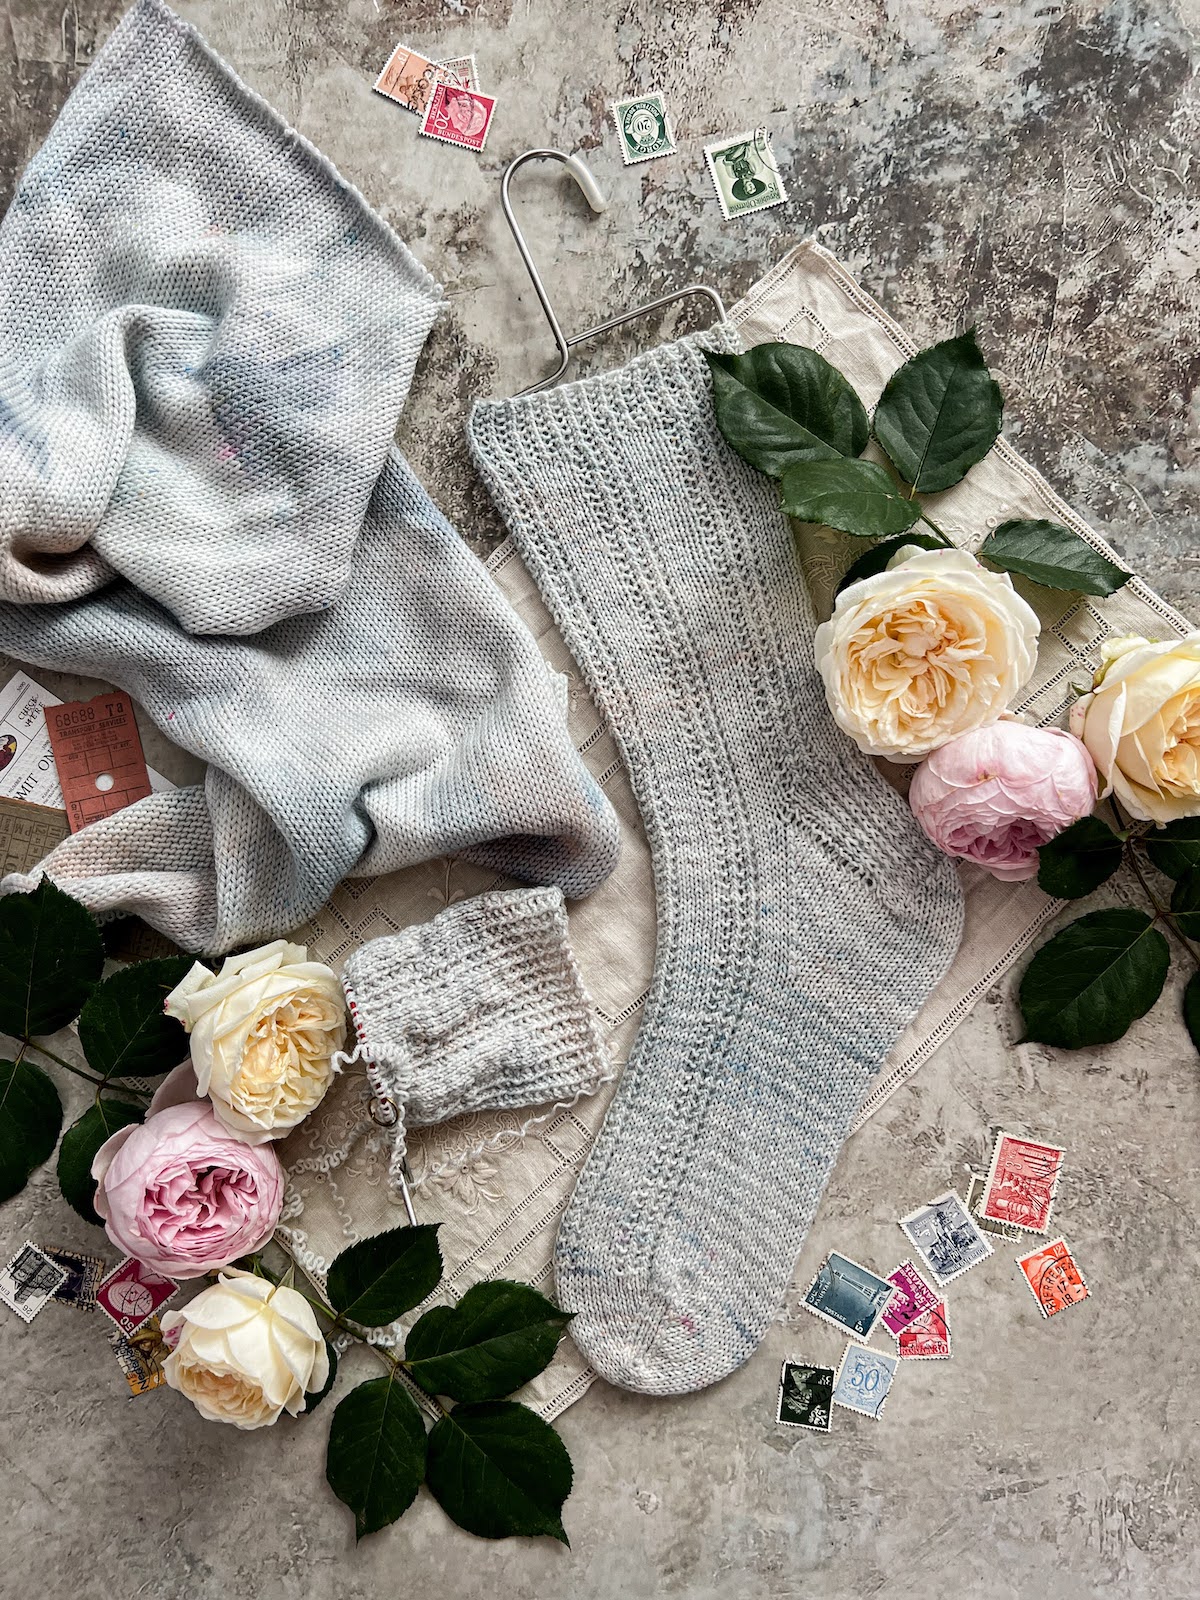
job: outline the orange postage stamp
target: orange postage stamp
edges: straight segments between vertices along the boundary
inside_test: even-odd
[[[1050,1317],[1089,1297],[1089,1289],[1065,1240],[1061,1238],[1044,1245],[1016,1262],[1035,1297],[1043,1317]]]

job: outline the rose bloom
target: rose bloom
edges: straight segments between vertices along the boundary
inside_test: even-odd
[[[1000,880],[1017,881],[1034,877],[1038,869],[1037,848],[1093,809],[1097,793],[1097,775],[1090,755],[1079,739],[1057,728],[1040,729],[1007,719],[963,735],[933,753],[916,769],[910,789],[910,804],[924,832],[946,854],[973,862]]]
[[[838,596],[832,617],[815,630],[815,655],[835,721],[866,753],[901,760],[916,760],[963,733],[996,720],[1030,676],[1035,665],[1039,623],[1034,611],[1016,592],[1008,576],[987,571],[966,551],[901,547],[884,571],[850,585]]]
[[[333,1079],[333,1059],[346,1043],[346,1009],[340,981],[328,966],[308,961],[306,949],[279,940],[253,951],[226,959],[217,974],[197,962],[165,1001],[165,1012],[179,1019],[191,1035],[191,1055],[200,1094],[207,1094],[224,1125],[251,1144],[284,1136],[321,1102]]]
[[[294,1416],[304,1409],[304,1394],[321,1389],[329,1379],[328,1351],[309,1302],[295,1290],[235,1269],[222,1273],[217,1284],[201,1292],[185,1306],[162,1317],[163,1335],[174,1348],[163,1364],[167,1383],[190,1399],[205,1420],[222,1421],[247,1430],[274,1424],[284,1409]]]
[[[193,1101],[160,1109],[153,1103],[147,1121],[119,1129],[98,1149],[90,1171],[98,1183],[94,1202],[111,1240],[120,1250],[163,1275],[178,1279],[198,1277],[260,1247],[272,1235],[284,1201],[284,1171],[272,1148],[253,1148],[220,1125],[208,1101]]]
[[[1155,643],[1136,636],[1110,639],[1101,647],[1101,664],[1092,689],[1071,708],[1070,727],[1086,745],[1105,784],[1104,795],[1112,794],[1133,818],[1160,824],[1200,813],[1200,631],[1181,639]]]

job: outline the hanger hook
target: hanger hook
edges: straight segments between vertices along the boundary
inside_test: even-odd
[[[501,179],[501,203],[503,212],[546,318],[559,356],[559,363],[552,375],[520,392],[531,393],[552,386],[567,372],[572,347],[644,314],[660,309],[680,299],[696,294],[706,297],[713,305],[720,321],[727,318],[723,301],[716,291],[706,285],[693,284],[628,311],[622,312],[568,338],[564,333],[513,211],[510,189],[512,177],[518,169],[529,162],[548,160],[562,163],[596,214],[607,209],[607,201],[601,188],[581,157],[554,149],[532,149],[517,156],[507,166]]]

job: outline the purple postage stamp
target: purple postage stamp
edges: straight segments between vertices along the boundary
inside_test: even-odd
[[[910,1259],[906,1259],[888,1275],[888,1281],[895,1285],[897,1292],[882,1314],[882,1321],[895,1337],[939,1303],[939,1296],[920,1274]]]

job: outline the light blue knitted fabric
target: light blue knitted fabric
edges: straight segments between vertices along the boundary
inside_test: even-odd
[[[832,723],[813,661],[813,617],[775,486],[731,453],[715,426],[705,365],[692,340],[646,354],[619,371],[528,398],[476,406],[469,429],[476,460],[526,562],[621,745],[651,844],[659,922],[655,969],[644,1017],[616,1097],[561,1224],[556,1257],[557,1288],[577,1342],[604,1377],[633,1390],[663,1394],[694,1390],[728,1375],[752,1353],[776,1312],[832,1165],[868,1082],[951,959],[962,932],[962,900],[952,865],[924,838],[907,807]]]
[[[0,647],[30,663],[94,675],[128,689],[172,740],[210,763],[206,785],[153,796],[69,838],[41,866],[93,910],[136,912],[190,949],[220,952],[292,929],[318,909],[343,876],[385,873],[450,851],[466,851],[493,868],[584,895],[613,867],[617,821],[575,752],[537,646],[391,445],[420,348],[442,302],[437,285],[363,199],[158,0],[138,0],[78,86],[22,179],[0,231]]]

